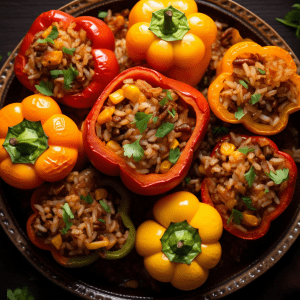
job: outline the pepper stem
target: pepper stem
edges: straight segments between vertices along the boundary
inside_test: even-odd
[[[164,26],[163,31],[164,29],[164,34],[167,34],[172,32],[172,22],[173,12],[170,10],[166,10],[164,13]]]

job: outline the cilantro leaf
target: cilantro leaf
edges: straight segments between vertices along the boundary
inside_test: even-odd
[[[80,199],[83,200],[89,204],[92,204],[93,203],[93,199],[89,193],[86,197],[82,195],[80,195]]]
[[[30,294],[29,293],[28,287],[21,288],[23,289],[18,288],[13,291],[9,289],[7,291],[7,299],[10,300],[34,300],[34,297]]]
[[[165,96],[162,101],[159,102],[160,107],[161,106],[164,106],[168,101],[168,100]]]
[[[108,12],[103,11],[99,11],[98,14],[98,18],[103,19],[108,15]]]
[[[240,226],[241,220],[243,217],[242,213],[239,211],[235,209],[232,209],[231,215],[230,216],[228,220],[227,221],[228,226],[231,220],[232,218],[234,223],[235,222],[238,226],[239,224]]]
[[[51,82],[49,81],[42,81],[38,84],[40,85],[35,85],[35,88],[42,94],[48,96],[54,96],[53,91],[53,86]]]
[[[268,174],[267,172],[266,174],[270,179],[274,181],[275,184],[280,184],[285,181],[289,179],[289,169],[285,168],[284,169],[280,169],[275,172],[277,173],[275,173],[272,171],[271,170]]]
[[[252,105],[253,105],[257,103],[261,98],[261,94],[257,93],[252,95],[251,96],[251,100],[248,102]]]
[[[66,234],[70,228],[73,224],[72,222],[69,222],[69,218],[74,219],[74,216],[68,204],[69,203],[65,203],[62,208],[63,212],[63,221],[64,221],[66,226],[61,231],[62,234]]]
[[[135,122],[136,126],[139,130],[141,134],[146,130],[147,126],[148,123],[152,116],[152,114],[149,114],[149,115],[143,112],[137,112],[135,115]]]
[[[175,164],[179,158],[180,156],[180,151],[179,147],[174,148],[176,149],[170,149],[168,160],[172,163]]]
[[[153,122],[154,124],[158,121],[158,117],[157,116],[153,118]]]
[[[73,55],[76,49],[77,48],[70,48],[70,49],[65,47],[64,46],[62,51],[67,54],[72,55]]]
[[[250,197],[241,197],[243,201],[246,205],[248,209],[255,210],[257,209],[252,206],[252,202]]]
[[[297,28],[296,33],[296,37],[299,38],[300,38],[300,8],[299,10],[300,4],[294,4],[292,7],[297,9],[289,12],[285,15],[284,19],[276,18],[276,20],[287,26],[294,28]]]
[[[7,56],[10,56],[12,52],[7,52]]]
[[[54,79],[58,77],[59,75],[63,75],[63,70],[50,70],[51,77]]]
[[[249,187],[252,187],[252,185],[254,181],[256,175],[254,171],[254,167],[252,165],[250,169],[246,174],[245,172],[244,176],[245,178],[248,183]]]
[[[245,115],[242,108],[240,107],[238,107],[237,110],[237,112],[235,112],[235,117],[239,120],[245,116]]]
[[[266,194],[270,191],[267,189],[265,189],[264,192]]]
[[[214,127],[213,130],[213,134],[217,135],[222,134],[227,134],[229,131],[229,129],[224,126],[216,126],[218,127]]]
[[[167,96],[166,94],[167,99],[171,100],[172,102],[173,99],[171,95],[171,92],[170,91],[165,89],[165,90],[162,91],[165,92],[166,92]]]
[[[255,149],[254,148],[250,148],[246,146],[246,147],[238,149],[236,150],[244,154],[245,155],[249,153],[249,152],[253,152]]]
[[[107,203],[102,200],[99,201],[99,202],[103,209],[108,213],[112,212],[111,211],[110,207],[107,205]]]
[[[2,59],[2,55],[0,55],[0,62]]]
[[[37,42],[40,43],[49,43],[54,44],[54,41],[53,40],[49,38],[44,38],[46,39],[38,39]]]
[[[72,67],[70,67],[70,68],[66,70],[61,70],[63,71],[64,81],[64,87],[67,91],[68,90],[71,88],[71,84],[76,77],[77,76],[79,75],[79,72]]]
[[[46,37],[53,40],[57,38],[59,34],[58,30],[56,26],[53,26],[51,31],[49,35]]]
[[[248,89],[248,84],[243,80],[239,80],[239,83],[244,87],[247,89]]]
[[[263,70],[259,68],[256,69],[260,72],[258,73],[261,73],[263,75],[267,73]]]
[[[188,183],[189,185],[191,178],[189,177],[185,177],[185,179],[184,179],[187,185]]]
[[[172,101],[173,99],[171,95],[171,92],[168,90],[163,90],[163,92],[166,92],[166,97],[164,97],[162,101],[159,102],[160,106],[164,106],[169,100]]]
[[[174,128],[174,124],[172,123],[167,122],[162,124],[160,124],[162,125],[158,128],[156,133],[155,136],[159,138],[163,137],[173,130]]]
[[[144,151],[142,147],[141,147],[139,143],[140,139],[138,139],[133,143],[124,145],[123,147],[124,151],[124,155],[129,158],[132,156],[134,160],[138,162],[142,159],[144,155]]]
[[[103,223],[106,223],[106,221],[100,218],[97,220]]]
[[[169,111],[166,111],[172,116],[170,117],[174,118],[176,114],[176,110],[173,108],[172,107],[172,111],[167,110]]]

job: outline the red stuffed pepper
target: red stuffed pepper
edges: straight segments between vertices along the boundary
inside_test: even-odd
[[[279,151],[277,146],[269,139],[264,137],[254,136],[236,135],[232,133],[226,136],[217,144],[212,153],[211,157],[203,155],[201,159],[202,163],[201,168],[206,175],[201,188],[202,201],[215,207],[219,212],[223,220],[223,225],[226,230],[232,234],[243,239],[252,240],[258,239],[266,234],[272,221],[280,215],[287,207],[290,203],[292,199],[296,182],[297,172],[297,168],[295,163],[291,156],[286,153]]]
[[[156,195],[170,190],[181,182],[185,177],[192,162],[193,154],[200,144],[208,126],[210,111],[207,102],[201,93],[190,86],[172,79],[167,78],[156,71],[141,67],[136,67],[124,71],[108,85],[91,110],[84,124],[83,135],[86,152],[90,160],[97,169],[110,176],[120,176],[125,185],[136,193],[146,195]]]
[[[20,47],[20,50],[15,60],[15,74],[22,84],[29,89],[35,92],[37,91],[48,96],[54,96],[56,100],[68,106],[79,108],[87,108],[92,106],[105,87],[119,72],[119,66],[113,51],[115,46],[113,33],[104,22],[96,18],[87,16],[75,18],[61,11],[51,10],[40,15],[34,22],[25,37]]]

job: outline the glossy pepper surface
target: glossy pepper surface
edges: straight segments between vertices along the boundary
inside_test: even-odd
[[[104,88],[119,72],[119,66],[113,51],[115,47],[114,37],[112,32],[104,22],[96,18],[88,16],[74,18],[70,15],[61,11],[51,10],[40,15],[34,22],[24,38],[20,48],[20,50],[15,60],[14,70],[17,77],[22,84],[31,91],[35,91],[35,86],[31,85],[31,84],[26,73],[24,73],[24,69],[28,61],[25,54],[32,43],[35,35],[39,32],[45,30],[55,22],[62,23],[66,30],[71,22],[76,23],[75,32],[83,28],[87,33],[87,38],[92,41],[92,51],[91,53],[94,59],[94,75],[89,85],[79,93],[66,95],[62,98],[56,100],[66,105],[77,108],[85,108],[92,107]]]
[[[139,226],[137,230],[136,241],[136,249],[139,254],[144,257],[144,263],[145,267],[151,276],[157,280],[164,282],[169,282],[175,287],[182,290],[191,290],[199,287],[205,282],[209,274],[209,270],[217,265],[221,257],[221,246],[219,240],[222,234],[222,221],[220,216],[214,208],[206,204],[199,202],[196,196],[188,192],[181,191],[167,196],[161,199],[154,205],[153,212],[155,221],[151,220],[146,221]],[[192,227],[200,234],[201,246],[195,253],[191,253],[196,248],[197,240],[194,234],[193,239],[186,229]],[[165,234],[174,226],[182,226],[179,231],[175,229],[167,238],[164,238]],[[181,231],[186,231],[183,235]]]
[[[136,67],[124,71],[109,84],[97,101],[84,122],[83,131],[83,137],[86,152],[91,162],[97,169],[106,174],[112,176],[121,176],[122,181],[128,188],[136,193],[146,195],[154,195],[163,193],[171,189],[180,183],[185,177],[192,162],[193,153],[198,147],[203,138],[207,128],[209,120],[210,112],[207,102],[201,93],[188,85],[166,77],[155,71],[150,69],[140,67]],[[107,100],[109,95],[123,86],[123,81],[128,78],[139,79],[144,80],[153,86],[160,87],[164,89],[173,89],[180,96],[182,105],[189,107],[194,112],[196,120],[195,128],[186,145],[180,157],[174,166],[166,174],[141,174],[137,172],[128,165],[125,160],[107,147],[105,143],[98,138],[95,131],[97,119],[102,108]]]
[[[113,260],[122,258],[128,254],[133,249],[135,241],[135,235],[136,233],[135,228],[129,216],[131,198],[128,192],[125,188],[119,181],[108,179],[103,179],[99,185],[99,187],[109,187],[119,194],[121,198],[118,208],[118,213],[120,213],[124,226],[129,229],[129,236],[121,249],[114,251],[112,250],[106,251],[104,255],[96,250],[85,256],[70,257],[62,256],[52,243],[45,243],[44,239],[36,236],[32,226],[36,218],[39,214],[38,210],[33,206],[40,203],[40,197],[44,195],[48,195],[49,187],[50,186],[44,185],[35,190],[31,198],[31,207],[34,212],[28,219],[26,229],[29,238],[34,245],[41,249],[50,251],[55,260],[64,267],[73,268],[84,267],[98,260],[100,257],[109,260]]]
[[[211,56],[211,45],[215,40],[217,33],[217,28],[213,20],[208,16],[198,12],[197,3],[193,0],[185,0],[181,1],[173,0],[169,1],[151,0],[140,0],[132,9],[129,16],[129,30],[126,37],[126,44],[129,57],[135,61],[146,60],[149,66],[167,76],[194,86],[201,80],[209,63]],[[175,29],[179,26],[180,30]],[[181,32],[184,27],[185,31]]]
[[[294,112],[300,110],[300,93],[298,94],[296,103],[292,102],[285,106],[279,113],[280,121],[274,126],[266,124],[262,124],[255,121],[251,116],[247,114],[239,120],[235,116],[235,114],[228,111],[219,101],[221,92],[224,87],[224,82],[232,75],[234,66],[233,61],[239,56],[250,53],[251,54],[257,54],[273,56],[283,59],[286,63],[289,69],[294,71],[293,75],[289,79],[296,87],[300,92],[300,77],[297,73],[297,67],[289,53],[285,50],[276,46],[269,46],[263,47],[253,42],[241,42],[234,45],[227,51],[218,67],[218,73],[219,75],[210,86],[208,92],[208,99],[211,109],[218,118],[226,122],[237,124],[241,123],[252,133],[263,135],[273,135],[279,133],[287,126],[289,115]]]
[[[297,175],[297,167],[292,157],[286,153],[279,151],[275,143],[269,139],[265,137],[257,136],[252,136],[251,141],[260,145],[268,145],[273,149],[278,157],[284,159],[286,166],[289,170],[289,179],[285,183],[285,188],[279,192],[278,196],[280,204],[276,205],[276,209],[268,213],[267,211],[263,214],[262,219],[260,225],[256,227],[251,230],[250,229],[245,232],[240,230],[231,222],[227,223],[227,219],[225,217],[224,212],[219,206],[215,206],[210,196],[209,189],[210,180],[206,177],[202,183],[201,190],[201,196],[203,202],[215,207],[219,212],[222,218],[223,222],[223,226],[227,231],[236,236],[243,239],[250,240],[254,240],[260,238],[266,234],[269,229],[271,222],[279,216],[285,210],[292,200],[293,195],[295,187]],[[225,136],[216,146],[212,152],[210,157],[214,157],[215,154],[219,149],[223,143],[230,140],[230,136]],[[239,135],[246,139],[250,136],[243,135]]]
[[[48,181],[52,182],[57,181],[67,176],[76,164],[80,142],[80,132],[76,124],[68,117],[62,114],[58,105],[52,98],[38,94],[36,94],[26,98],[20,103],[9,104],[0,110],[0,175],[3,180],[14,187],[22,189],[31,189],[40,186],[44,181]],[[41,143],[33,130],[37,123],[39,127],[39,130],[43,130],[47,141],[43,145],[43,151],[38,151]],[[34,155],[36,159],[35,153],[39,154],[36,160],[31,160]],[[27,125],[24,127],[20,127],[24,122],[24,118]],[[9,139],[12,130],[15,131]]]

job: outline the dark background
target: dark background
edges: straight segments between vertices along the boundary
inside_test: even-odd
[[[0,229],[0,275],[5,284],[1,286],[0,299],[6,299],[5,292],[5,288],[12,289],[28,286],[35,299],[52,300],[80,299],[49,281],[34,268],[21,254],[14,246],[1,227]],[[226,299],[260,299],[264,300],[275,299],[300,299],[300,239],[299,237],[279,262],[256,280],[240,290],[231,295],[224,298]],[[40,13],[52,9],[56,9],[68,3],[68,0],[49,0],[45,1],[37,0],[1,0],[0,3],[0,54],[3,58],[0,62],[0,68],[4,64],[9,54],[17,45],[26,33],[34,20]],[[237,2],[256,14],[264,20],[278,32],[285,40],[300,59],[300,39],[295,38],[295,31],[283,25],[275,20],[275,18],[284,18],[285,14],[289,11],[294,3],[299,3],[300,1],[284,0],[235,0]]]

